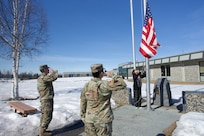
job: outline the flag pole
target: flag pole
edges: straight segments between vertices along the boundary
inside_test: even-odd
[[[132,38],[132,46],[133,60],[133,68],[136,69],[136,65],[135,62],[136,64],[135,60],[136,60],[135,54],[135,50],[134,37],[134,27],[133,14],[133,7],[132,0],[130,0],[130,5],[131,19],[131,24]]]
[[[149,58],[146,58],[146,87],[147,101],[147,110],[151,110],[151,104],[150,91],[150,76],[149,63]]]
[[[147,102],[147,110],[151,110],[151,105],[150,90],[150,75],[149,62],[149,58],[145,57],[146,69],[146,88]],[[145,0],[143,1],[144,11],[144,17],[145,19],[146,9],[146,4],[147,0]]]

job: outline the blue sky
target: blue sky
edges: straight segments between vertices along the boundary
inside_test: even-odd
[[[48,0],[41,0],[47,15],[49,32],[50,37],[49,44],[42,52],[41,56],[30,59],[26,58],[22,58],[20,65],[20,72],[28,72],[39,73],[39,65],[47,64],[54,69],[58,69],[59,73],[68,72],[85,72],[90,71],[90,65],[96,63],[102,63],[107,70],[111,70],[118,67],[118,64],[126,62],[133,61],[131,30],[130,5],[130,0]],[[157,35],[157,39],[161,46],[158,49],[157,55],[151,59],[159,58],[192,52],[199,51],[204,49],[204,0],[148,0],[153,17],[154,22]],[[134,21],[135,47],[136,60],[143,61],[146,59],[140,54],[139,50],[143,21],[143,15],[141,7],[141,0],[133,0]],[[13,62],[0,59],[0,70],[3,71],[11,70]]]

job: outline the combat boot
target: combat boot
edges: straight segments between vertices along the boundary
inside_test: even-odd
[[[51,131],[46,131],[46,129],[42,128],[40,128],[40,132],[39,136],[52,136],[52,135]]]

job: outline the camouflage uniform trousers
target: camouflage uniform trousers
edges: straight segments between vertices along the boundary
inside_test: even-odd
[[[110,123],[85,123],[85,136],[112,136],[112,122],[108,122]]]
[[[45,100],[41,100],[41,112],[40,127],[46,129],[47,129],[49,124],[50,123],[52,119],[53,107],[53,99],[43,99]]]

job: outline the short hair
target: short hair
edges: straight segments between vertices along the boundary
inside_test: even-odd
[[[49,69],[50,68],[46,65],[41,65],[39,68],[39,70],[43,73],[45,69]]]
[[[98,78],[100,74],[102,71],[101,71],[94,73],[92,71],[92,76]]]

